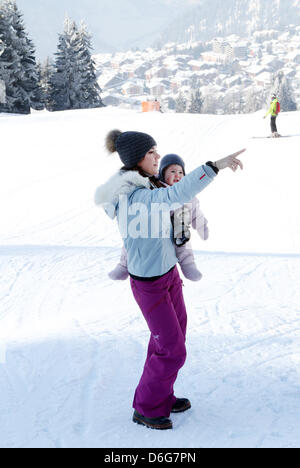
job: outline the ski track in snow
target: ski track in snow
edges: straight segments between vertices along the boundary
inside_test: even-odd
[[[279,120],[283,133],[296,135],[279,141],[252,139],[253,135],[265,134],[259,128],[256,115],[243,116],[147,115],[107,108],[102,110],[34,114],[28,118],[16,116],[1,117],[3,154],[12,155],[5,162],[7,169],[0,174],[0,211],[3,222],[0,227],[0,447],[16,448],[128,447],[299,447],[300,343],[300,274],[299,215],[294,206],[297,183],[299,113],[284,114]],[[175,152],[185,156],[189,170],[198,164],[247,146],[249,151],[244,155],[245,171],[233,180],[228,172],[218,179],[214,191],[210,188],[201,195],[201,206],[209,220],[210,240],[204,243],[192,238],[196,261],[204,277],[198,284],[183,279],[188,315],[187,362],[179,374],[175,389],[178,396],[191,398],[192,409],[184,414],[172,415],[174,431],[153,431],[131,423],[133,394],[143,368],[149,334],[145,323],[131,293],[129,282],[112,282],[107,275],[119,259],[121,243],[116,225],[92,205],[95,186],[120,167],[117,158],[98,160],[106,131],[116,127],[150,132],[161,142],[160,153]],[[296,169],[282,179],[283,162]],[[45,149],[49,134],[53,137]]]

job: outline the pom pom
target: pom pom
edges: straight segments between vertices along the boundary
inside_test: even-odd
[[[107,149],[110,153],[114,153],[116,150],[116,142],[117,138],[121,135],[122,132],[119,130],[115,129],[115,130],[110,131],[106,137],[105,144],[105,145]]]

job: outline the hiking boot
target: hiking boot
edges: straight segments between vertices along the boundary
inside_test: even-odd
[[[171,412],[172,413],[178,413],[183,412],[191,408],[191,404],[189,400],[185,398],[177,398],[176,401],[172,407]]]
[[[166,417],[148,418],[142,415],[135,410],[133,416],[133,422],[154,429],[163,430],[172,429],[172,421]]]

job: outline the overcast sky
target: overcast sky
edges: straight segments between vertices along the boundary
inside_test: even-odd
[[[188,8],[202,0],[65,0],[17,0],[17,4],[23,13],[26,27],[36,46],[38,58],[43,59],[48,55],[53,55],[57,46],[58,33],[62,32],[64,19],[66,15],[77,21],[84,20],[93,36],[94,53],[106,51],[114,51],[137,46],[143,47],[151,45],[172,19],[181,14]]]

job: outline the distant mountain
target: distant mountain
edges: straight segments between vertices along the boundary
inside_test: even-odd
[[[177,42],[183,42],[191,38],[198,40],[208,40],[214,37],[235,34],[245,36],[256,30],[269,29],[285,29],[289,24],[300,25],[300,0],[198,0],[197,4],[188,12],[180,16],[169,25],[162,34],[160,38],[161,43],[172,41]]]
[[[95,53],[106,52],[113,52],[119,50],[125,50],[135,47],[143,48],[152,45],[154,41],[176,16],[189,10],[190,4],[185,0],[85,0],[17,0],[17,4],[23,13],[26,27],[37,48],[37,54],[41,59],[56,52],[58,33],[62,32],[64,19],[66,15],[77,21],[84,20],[87,24],[88,28],[92,35],[92,41]]]

